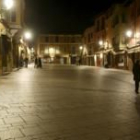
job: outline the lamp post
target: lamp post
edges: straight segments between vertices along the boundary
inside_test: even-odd
[[[133,33],[131,30],[127,30],[126,33],[126,41],[125,42],[126,48],[124,56],[124,65],[125,69],[128,69],[128,54],[127,49],[128,51],[129,45],[128,46],[129,42],[129,39],[132,37]]]
[[[107,66],[109,65],[107,59],[106,50],[108,43],[108,41],[99,40],[98,45],[99,43],[99,45],[103,50],[102,54],[101,52],[100,54],[100,58],[102,62],[101,64],[105,66],[105,67],[109,67]]]
[[[126,35],[125,33],[126,38],[125,42],[126,48],[127,51],[128,47],[129,39],[132,37],[133,33],[131,30],[126,31]]]
[[[126,49],[128,49],[129,38],[130,39],[132,37],[133,33],[131,30],[127,30],[129,31],[126,31],[126,39],[125,43],[126,45]]]
[[[103,65],[103,53],[100,53],[100,65]],[[103,40],[99,40],[99,41],[98,43],[101,48],[102,46],[103,48],[104,44]]]
[[[31,31],[25,31],[23,35],[23,36],[25,43],[25,52],[26,50],[25,58],[28,58],[29,53],[28,55],[28,50],[30,50],[30,55],[33,55],[31,54],[32,52],[32,51],[30,47],[29,46],[29,40],[31,40],[33,35],[32,35]],[[31,57],[32,56],[30,56],[30,57]]]
[[[81,46],[79,47],[80,51],[80,55],[79,60],[79,66],[82,62],[82,58],[83,50],[83,46]]]
[[[125,41],[126,45],[126,50],[129,49],[133,49],[131,48],[135,47],[140,44],[140,32],[136,32],[135,28],[133,32],[130,30],[126,31],[126,35],[127,39],[126,37],[126,43]],[[131,57],[130,57],[134,64],[136,57],[135,56],[135,52],[133,52],[131,56],[130,54]],[[130,40],[130,44],[129,42]],[[129,57],[128,58],[129,60]]]
[[[80,46],[79,48],[80,52],[80,57],[82,57],[83,47],[84,46]]]

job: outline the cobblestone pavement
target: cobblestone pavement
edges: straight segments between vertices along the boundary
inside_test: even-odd
[[[12,72],[10,75],[0,77],[0,140],[140,140],[140,95],[135,95],[134,90],[133,78],[131,73],[125,71],[111,70],[82,66],[77,66],[47,65],[40,69],[35,69],[31,67],[27,69],[22,69],[16,72]]]

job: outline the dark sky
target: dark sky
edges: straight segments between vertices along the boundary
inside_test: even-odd
[[[104,10],[108,8],[112,3],[117,2],[123,2],[126,0],[24,0],[26,1],[25,20],[26,24],[37,33],[39,32],[42,33],[47,33],[58,34],[56,33],[62,34],[66,33],[67,34],[75,34],[82,33],[85,28],[89,26],[93,23],[94,15],[95,15]]]

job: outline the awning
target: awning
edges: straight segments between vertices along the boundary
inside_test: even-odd
[[[129,53],[133,53],[140,52],[140,44],[137,45],[130,48],[128,48],[127,52]]]

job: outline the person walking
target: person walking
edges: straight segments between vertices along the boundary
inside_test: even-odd
[[[134,65],[133,68],[133,73],[135,84],[135,91],[137,95],[139,92],[139,88],[140,74],[140,60],[137,60]]]

